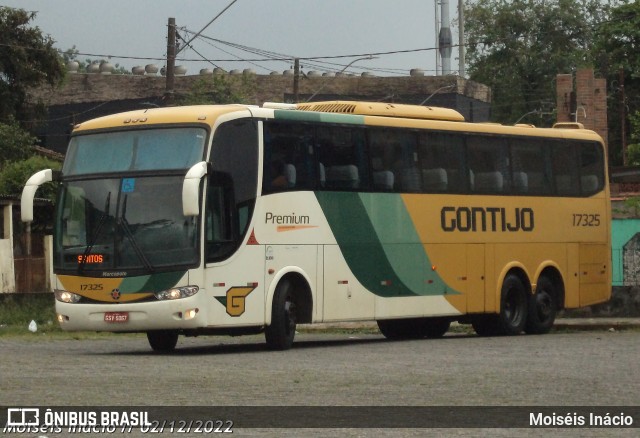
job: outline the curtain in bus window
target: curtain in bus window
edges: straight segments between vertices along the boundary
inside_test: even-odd
[[[202,160],[206,133],[203,128],[173,128],[169,129],[150,129],[76,136],[72,138],[63,170],[66,175],[72,175],[139,170],[185,169]]]
[[[418,145],[419,168],[422,175],[424,192],[461,192],[465,190],[466,186],[465,174],[463,170],[463,141],[461,136],[457,134],[431,133],[420,133]]]
[[[313,126],[285,123],[265,123],[263,183],[262,187],[263,193],[269,193],[290,190],[310,190],[315,188],[316,171],[317,167],[313,158]]]
[[[557,143],[552,144],[552,165],[555,193],[561,196],[575,196],[579,194],[580,188],[578,174],[578,158],[575,144]]]
[[[172,169],[188,168],[202,159],[205,136],[205,130],[198,128],[191,128],[187,129],[170,129],[145,132],[145,135],[140,136],[137,143],[134,167],[137,170]]]
[[[467,139],[467,160],[470,171],[470,184],[472,192],[483,193],[501,193],[510,191],[510,180],[508,170],[508,160],[506,139],[488,136],[471,135]]]
[[[71,175],[97,173],[111,171],[124,171],[129,169],[133,157],[132,138],[125,138],[122,133],[107,133],[73,137],[70,142],[67,155],[68,156],[63,169],[63,173]]]

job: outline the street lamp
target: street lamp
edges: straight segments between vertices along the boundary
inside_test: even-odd
[[[343,72],[348,68],[355,63],[359,61],[364,60],[378,59],[378,57],[375,57],[371,55],[368,56],[355,59],[348,64],[341,70],[336,74],[338,75]],[[325,82],[313,95],[308,98],[305,102],[309,102],[311,100],[321,91],[322,91],[328,82]]]

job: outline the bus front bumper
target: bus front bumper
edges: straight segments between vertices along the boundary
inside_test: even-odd
[[[67,303],[56,301],[56,310],[58,322],[64,331],[95,331],[118,332],[143,332],[151,330],[170,330],[193,329],[206,326],[207,320],[204,307],[197,294],[191,297],[174,300],[138,303],[104,304]]]

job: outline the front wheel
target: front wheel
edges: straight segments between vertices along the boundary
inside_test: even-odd
[[[177,344],[178,338],[178,332],[174,331],[166,330],[160,330],[156,331],[151,331],[147,332],[147,338],[150,345],[153,350],[157,352],[170,352],[174,350]]]
[[[265,337],[268,348],[272,350],[286,350],[291,348],[294,340],[297,323],[296,303],[293,298],[293,291],[290,282],[285,280],[278,285],[274,295],[272,307],[272,320],[270,325],[265,328]]]

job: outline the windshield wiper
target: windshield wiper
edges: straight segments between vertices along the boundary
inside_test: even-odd
[[[138,244],[132,232],[129,224],[126,218],[126,209],[128,196],[126,194],[123,203],[122,214],[119,220],[121,226],[130,241],[133,248],[135,252],[138,257],[143,263],[146,269],[150,272],[155,272],[153,267],[144,253]]]
[[[105,204],[104,210],[101,215],[99,219],[94,233],[89,243],[86,247],[84,251],[78,268],[79,272],[83,271],[91,251],[96,243],[109,212],[111,191],[109,192],[106,199]]]

